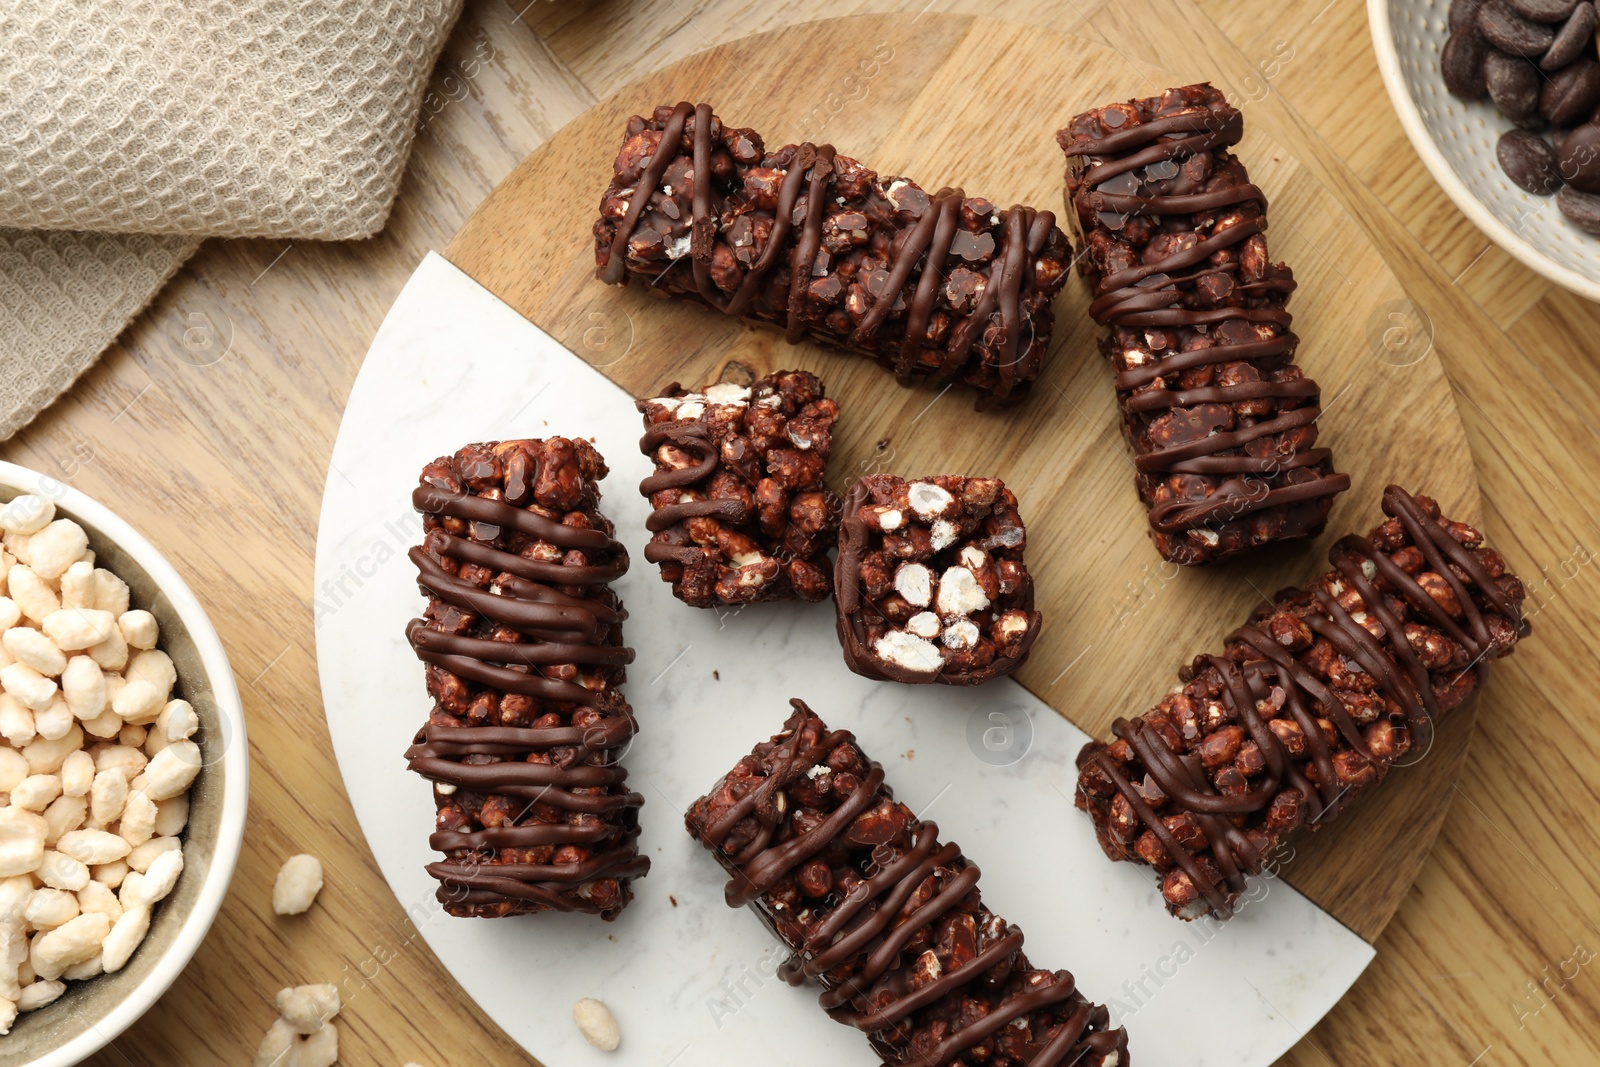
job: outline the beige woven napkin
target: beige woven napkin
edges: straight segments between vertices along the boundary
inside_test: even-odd
[[[100,354],[206,235],[336,240],[370,236],[382,228],[401,180],[428,77],[463,0],[8,0],[0,6],[0,436],[9,436],[63,391]]]

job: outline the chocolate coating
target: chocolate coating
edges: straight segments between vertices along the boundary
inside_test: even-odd
[[[792,952],[777,972],[793,985],[812,980],[824,988],[820,1003],[834,1019],[864,1031],[885,1065],[1014,1067],[1127,1067],[1126,1032],[1110,1028],[1108,1010],[1085,999],[1069,972],[1036,970],[1023,953],[1023,933],[982,904],[979,871],[954,843],[940,843],[937,828],[896,801],[880,765],[868,760],[847,731],[831,731],[802,701],[796,700],[783,730],[757,747],[686,813],[686,826],[731,875],[724,894],[730,907],[750,905]]]
[[[1162,889],[1170,910],[1186,920],[1208,913],[1227,919],[1246,887],[1246,876],[1261,872],[1283,837],[1300,825],[1326,825],[1411,750],[1428,751],[1436,721],[1486,682],[1488,661],[1507,655],[1531,629],[1522,617],[1523,586],[1476,530],[1443,517],[1435,503],[1391,485],[1383,492],[1383,512],[1391,518],[1364,537],[1347,535],[1328,552],[1334,570],[1305,590],[1286,590],[1227,639],[1224,655],[1198,656],[1182,675],[1185,685],[1139,719],[1117,719],[1112,744],[1089,743],[1080,754],[1077,805],[1093,817],[1102,847],[1112,859],[1145,862],[1163,872]]]
[[[1020,402],[1039,373],[1053,324],[1049,301],[1064,283],[1072,253],[1052,214],[1017,205],[1005,210],[955,189],[929,194],[907,179],[882,177],[827,145],[798,144],[767,151],[755,131],[723,126],[708,105],[683,103],[631,119],[595,227],[597,275],[610,285],[636,279],[654,292],[693,299],[726,314],[783,327],[791,344],[804,338],[873,358],[904,385],[917,381],[936,386],[959,380],[981,391],[979,407]]]
[[[1148,508],[1153,541],[1166,559],[1183,564],[1207,563],[1266,543],[1317,535],[1336,495],[1349,487],[1348,477],[1334,472],[1330,450],[1316,447],[1321,391],[1292,361],[1298,342],[1285,305],[1296,284],[1288,267],[1268,259],[1266,199],[1228,148],[1242,137],[1243,116],[1211,85],[1197,85],[1080,114],[1057,137],[1068,158],[1067,195],[1074,227],[1085,244],[1079,267],[1093,287],[1092,317],[1109,328],[1101,349],[1113,363],[1125,432],[1136,454],[1137,486]]]
[[[632,712],[618,689],[634,652],[621,644],[622,604],[607,584],[627,571],[628,555],[597,508],[604,463],[588,442],[553,438],[471,445],[426,467],[412,503],[424,516],[424,543],[409,550],[429,607],[405,630],[412,648],[424,664],[434,708],[406,754],[408,767],[436,783],[437,826],[429,845],[446,856],[426,868],[439,882],[438,899],[452,915],[490,917],[548,910],[589,912],[613,919],[631,898],[630,880],[647,872],[650,860],[637,854],[637,811],[644,798],[626,788],[626,772],[616,760],[637,729]]]

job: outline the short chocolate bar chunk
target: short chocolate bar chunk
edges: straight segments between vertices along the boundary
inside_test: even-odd
[[[1487,662],[1508,655],[1531,628],[1522,617],[1523,585],[1475,528],[1443,517],[1435,501],[1390,485],[1381,502],[1388,519],[1365,536],[1346,536],[1328,552],[1334,569],[1304,589],[1286,589],[1228,638],[1222,655],[1200,655],[1179,675],[1184,685],[1136,720],[1118,719],[1112,744],[1090,743],[1080,752],[1077,806],[1090,814],[1106,855],[1155,867],[1169,911],[1181,918],[1230,917],[1248,876],[1262,871],[1285,836],[1302,825],[1315,830],[1333,819],[1362,791],[1378,783],[1407,753],[1427,753],[1435,721],[1485,684]]]
[[[1165,560],[1200,565],[1277,541],[1320,534],[1335,496],[1349,487],[1348,476],[1335,473],[1330,450],[1316,447],[1321,390],[1293,361],[1298,343],[1286,305],[1296,283],[1288,266],[1270,261],[1265,234],[1267,202],[1229,147],[1241,139],[1244,118],[1216,88],[1203,84],[1167,90],[1161,96],[1098,108],[1077,116],[1057,137],[1067,156],[1066,194],[1070,218],[1084,250],[1078,266],[1093,288],[1092,317],[1109,328],[1100,347],[1114,368],[1126,435],[1136,455],[1137,489],[1148,509],[1152,537]]]
[[[594,228],[597,275],[609,285],[638,281],[654,293],[691,299],[734,317],[782,326],[792,344],[804,338],[874,359],[904,385],[917,381],[936,387],[959,381],[980,391],[979,408],[1019,402],[1039,374],[1054,323],[1049,302],[1065,283],[1072,252],[1052,214],[1019,205],[1004,209],[954,188],[931,194],[906,178],[882,176],[826,145],[792,144],[769,150],[754,130],[724,126],[708,104],[683,103],[630,119]]]
[[[1127,1067],[1126,1032],[1110,1027],[1109,1012],[1080,993],[1070,972],[1035,969],[1023,952],[1023,932],[987,908],[979,890],[980,872],[954,843],[940,843],[937,827],[896,801],[879,764],[868,759],[848,731],[831,731],[802,701],[796,700],[783,730],[756,748],[686,813],[686,826],[731,876],[725,892],[729,906],[750,905],[792,953],[778,971],[792,985],[812,980],[824,987],[821,1004],[835,1020],[863,1030],[884,1064],[973,1067]]]
[[[639,447],[654,463],[656,472],[639,486],[653,508],[647,524],[652,536],[644,557],[657,565],[679,599],[698,607],[787,599],[825,600],[833,589],[828,551],[836,541],[840,501],[824,480],[838,404],[825,396],[823,382],[806,371],[778,371],[745,386],[722,382],[691,393],[674,383],[659,397],[638,401],[647,428]]]
[[[437,815],[430,846],[446,856],[426,868],[439,882],[438,899],[452,916],[494,917],[550,910],[587,912],[613,920],[631,898],[630,879],[646,874],[650,860],[637,852],[639,794],[626,789],[626,772],[616,761],[637,728],[632,711],[619,689],[634,652],[622,644],[623,605],[607,584],[627,571],[628,555],[599,509],[597,481],[607,473],[604,461],[588,441],[557,438],[472,444],[425,467],[412,503],[424,516],[424,541],[410,552],[428,608],[407,626],[408,640],[424,664],[433,709],[406,755],[409,768],[433,781]]]
[[[1014,496],[999,479],[938,476],[910,481],[880,473],[860,479],[845,498],[835,573],[838,634],[849,669],[866,677],[912,683],[977,684],[1012,671],[1024,662],[1039,632],[1042,617],[1034,608],[1033,582],[1022,560],[1027,536]]]

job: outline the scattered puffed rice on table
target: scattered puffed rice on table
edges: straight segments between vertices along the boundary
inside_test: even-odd
[[[253,1067],[282,1067],[297,1060],[299,1036],[288,1023],[278,1018],[269,1028],[258,1048]]]
[[[602,1002],[593,998],[582,998],[575,1002],[573,1009],[574,1022],[588,1043],[603,1051],[614,1051],[620,1045],[620,1033],[618,1025],[609,1008]]]
[[[184,867],[181,835],[188,822],[190,789],[202,767],[195,708],[174,692],[178,675],[170,657],[159,648],[160,626],[153,613],[131,605],[128,583],[96,563],[86,531],[43,497],[24,494],[0,506],[0,1036],[9,1032],[19,1014],[46,1008],[69,991],[69,983],[124,969],[148,933],[157,905],[172,893]],[[337,1057],[336,1035],[306,1037],[282,1020],[263,1044],[257,1062],[282,1067],[328,1067]],[[328,999],[307,995],[312,1007],[296,1013],[303,1022],[326,1009]]]
[[[332,1020],[341,1008],[337,987],[333,985],[309,985],[283,989],[277,994],[276,1003],[280,1016],[267,1031],[257,1051],[255,1067],[332,1067],[338,1060],[338,1031]]]
[[[323,885],[323,875],[321,863],[317,858],[308,854],[300,854],[289,858],[282,866],[277,876],[273,893],[273,911],[279,915],[297,915],[306,912],[311,906]]]
[[[284,988],[276,995],[276,1006],[282,1019],[290,1024],[298,1033],[306,1035],[315,1033],[342,1009],[337,986],[329,984]]]
[[[338,1028],[330,1021],[316,1032],[303,1039],[300,1048],[300,1067],[332,1067],[338,1061]]]

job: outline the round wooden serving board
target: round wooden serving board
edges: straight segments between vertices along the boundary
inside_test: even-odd
[[[1325,571],[1327,546],[1339,535],[1374,524],[1382,488],[1391,481],[1433,495],[1451,515],[1478,522],[1479,502],[1472,461],[1446,377],[1427,343],[1410,335],[1405,293],[1356,223],[1307,169],[1249,126],[1238,153],[1271,200],[1271,252],[1292,266],[1301,285],[1292,301],[1301,365],[1323,386],[1322,438],[1354,485],[1337,503],[1324,537],[1206,570],[1180,572],[1156,555],[1132,481],[1134,466],[1119,427],[1110,370],[1099,355],[1084,284],[1075,278],[1055,304],[1057,332],[1043,373],[1023,407],[997,413],[975,414],[970,392],[902,389],[871,361],[784,342],[780,332],[748,327],[691,304],[653,299],[636,287],[613,289],[594,280],[591,228],[628,116],[683,99],[711,102],[724,122],[758,130],[770,146],[801,140],[827,142],[883,174],[907,175],[927,189],[956,185],[1001,204],[1026,203],[1061,214],[1063,159],[1053,136],[1077,112],[1107,102],[1156,93],[1177,81],[1092,42],[1031,27],[974,17],[926,14],[829,20],[747,38],[677,62],[595,106],[531,154],[472,215],[444,253],[455,265],[636,396],[676,380],[693,386],[718,379],[730,360],[757,373],[798,366],[819,373],[843,408],[831,466],[839,488],[868,471],[1000,475],[1019,496],[1045,629],[1018,680],[1086,732],[1105,737],[1114,718],[1151,707],[1193,655],[1214,650],[1260,599]],[[1374,942],[1409,889],[1441,824],[1472,731],[1472,704],[1452,714],[1424,759],[1394,775],[1334,825],[1297,838],[1286,880],[1365,939]]]

